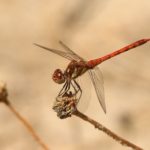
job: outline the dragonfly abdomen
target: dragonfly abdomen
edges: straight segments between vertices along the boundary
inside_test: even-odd
[[[92,60],[88,61],[87,63],[90,68],[93,68],[98,65],[104,61],[105,61],[113,57],[129,50],[137,47],[144,44],[150,40],[150,39],[143,39],[139,40],[133,43],[122,48],[111,53],[99,58]]]

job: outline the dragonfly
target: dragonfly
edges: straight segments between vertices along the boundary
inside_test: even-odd
[[[60,69],[56,69],[53,74],[52,77],[53,81],[57,83],[58,84],[64,84],[58,95],[60,97],[65,97],[71,93],[71,95],[73,95],[70,91],[71,87],[74,89],[74,95],[77,95],[77,93],[80,93],[78,99],[77,97],[78,101],[79,101],[82,95],[82,89],[76,79],[81,76],[86,72],[88,72],[89,75],[93,84],[100,104],[105,114],[106,112],[106,107],[104,93],[104,89],[102,73],[98,67],[98,65],[107,60],[120,54],[137,47],[142,45],[149,41],[150,41],[150,39],[141,39],[126,46],[113,52],[106,55],[105,56],[90,60],[87,61],[72,50],[66,45],[61,41],[59,41],[59,42],[64,49],[64,51],[60,50],[54,49],[49,48],[36,43],[33,44],[35,45],[46,50],[65,58],[69,60],[70,61],[65,70],[63,71]]]

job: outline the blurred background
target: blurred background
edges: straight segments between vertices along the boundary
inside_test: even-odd
[[[91,0],[78,0],[74,1],[64,0],[45,0],[41,1],[37,0],[12,0],[0,0],[0,80],[7,82],[7,86],[9,91],[9,98],[13,106],[29,121],[40,136],[47,144],[51,150],[79,150],[83,149],[90,150],[92,149],[97,150],[125,150],[130,148],[122,146],[103,133],[98,131],[94,127],[74,116],[68,119],[60,120],[52,109],[55,98],[62,86],[55,84],[51,79],[51,75],[56,68],[60,68],[64,69],[68,63],[68,60],[34,46],[33,43],[38,43],[51,48],[62,49],[58,42],[60,39],[77,53],[87,59],[92,59],[104,55],[142,38],[150,38],[150,1],[146,0],[140,1],[134,0],[130,1],[124,0]],[[103,124],[119,135],[140,146],[145,149],[150,149],[150,108],[149,110],[150,102],[150,43],[149,43],[111,59],[99,66],[103,72],[107,110],[107,115],[104,114],[99,104],[92,85],[87,85],[91,91],[90,102],[84,113]],[[9,110],[4,104],[0,104],[0,150],[21,150],[32,149],[41,150],[40,146],[37,144],[24,127]],[[83,87],[83,94],[88,93]]]

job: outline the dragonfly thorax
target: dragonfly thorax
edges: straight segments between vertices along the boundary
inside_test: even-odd
[[[59,84],[61,84],[65,82],[65,78],[63,73],[60,69],[56,69],[54,72],[52,77],[53,81]]]

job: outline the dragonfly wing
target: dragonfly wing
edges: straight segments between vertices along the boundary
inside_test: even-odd
[[[85,60],[77,54],[66,45],[61,41],[59,41],[59,42],[64,49],[65,50],[67,50],[65,52],[60,50],[52,49],[38,44],[34,43],[34,45],[35,45],[46,50],[56,54],[65,58],[71,61],[72,60],[80,61],[81,60]]]
[[[98,99],[102,108],[105,113],[106,113],[105,96],[104,98],[104,88],[103,83],[104,85],[103,78],[103,77],[101,72],[99,68],[97,67],[96,67],[93,69],[88,71],[88,72],[90,76],[96,92]]]
[[[83,60],[85,60],[77,54],[72,50],[65,44],[61,41],[59,41],[60,45],[70,54],[71,54],[71,55],[74,59],[74,60],[78,61]]]
[[[74,60],[73,56],[68,52],[64,52],[60,50],[52,49],[38,44],[34,43],[34,45],[35,45],[46,50],[58,55],[63,57],[71,61],[72,60]]]

